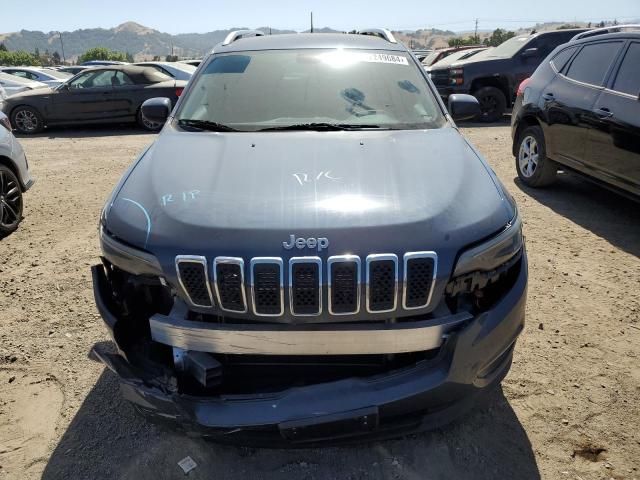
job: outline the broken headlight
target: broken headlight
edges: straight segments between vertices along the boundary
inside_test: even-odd
[[[495,283],[517,263],[521,257],[524,245],[522,230],[522,222],[517,212],[514,219],[497,235],[489,240],[463,251],[456,264],[451,282],[447,286],[447,294],[454,296],[460,293],[470,293],[484,288],[489,284]]]

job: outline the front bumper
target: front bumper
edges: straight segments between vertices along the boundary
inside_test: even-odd
[[[491,309],[471,319],[460,329],[446,336],[435,358],[419,362],[409,367],[370,377],[355,377],[331,382],[291,388],[275,393],[249,395],[193,396],[172,392],[146,380],[147,373],[127,361],[119,345],[119,353],[108,352],[96,346],[92,353],[119,376],[123,396],[134,404],[140,412],[155,419],[167,421],[189,432],[213,438],[217,441],[270,446],[306,446],[327,441],[353,441],[362,437],[386,437],[438,427],[447,423],[473,406],[479,393],[502,381],[509,369],[516,340],[524,326],[527,280],[527,257],[523,254],[520,272],[513,286]],[[94,267],[94,290],[97,306],[117,345],[118,335],[118,318],[108,309],[103,270]]]

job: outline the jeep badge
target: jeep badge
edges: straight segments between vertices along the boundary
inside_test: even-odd
[[[302,249],[306,248],[315,249],[319,252],[329,247],[329,240],[325,237],[313,238],[297,238],[292,233],[290,236],[289,242],[282,242],[283,247],[288,250],[295,248]]]

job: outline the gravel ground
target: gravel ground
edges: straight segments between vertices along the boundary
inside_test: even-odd
[[[102,204],[124,169],[154,136],[132,130],[54,130],[37,137],[21,139],[39,182],[26,196],[25,221],[17,232],[0,243],[0,479],[183,478],[177,462],[189,454],[199,466],[188,475],[194,479],[280,479],[457,478],[639,479],[640,467],[640,206],[577,178],[563,175],[555,187],[541,191],[528,190],[516,182],[507,124],[484,127],[470,126],[462,129],[486,157],[521,206],[531,264],[527,325],[516,350],[513,367],[501,390],[492,393],[486,404],[446,428],[402,439],[352,447],[286,451],[225,447],[176,434],[145,423],[120,397],[115,376],[86,356],[92,345],[109,339],[93,303],[89,267],[99,259],[96,226]]]

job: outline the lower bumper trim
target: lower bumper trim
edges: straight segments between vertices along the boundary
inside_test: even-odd
[[[434,320],[389,324],[294,325],[249,325],[217,324],[197,322],[156,314],[150,320],[152,340],[174,347],[202,352],[232,354],[271,355],[359,355],[405,353],[432,350],[442,345],[445,334],[455,327],[473,318],[469,313],[462,313]]]

